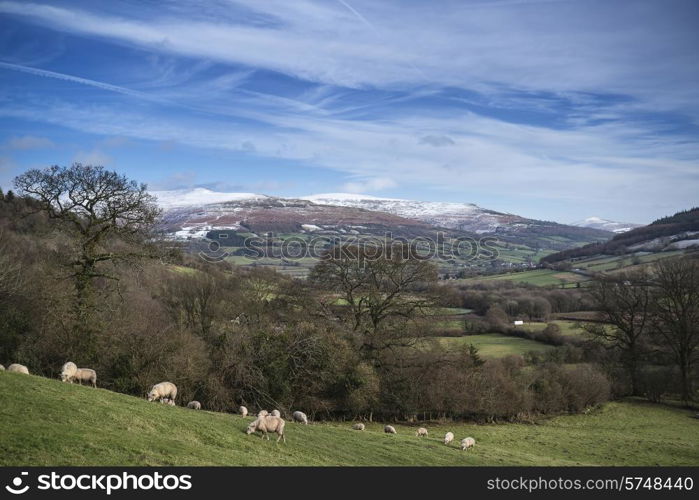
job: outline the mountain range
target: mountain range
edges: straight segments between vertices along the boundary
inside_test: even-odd
[[[523,245],[534,249],[563,250],[587,243],[605,241],[613,236],[612,232],[592,227],[568,225],[526,218],[518,215],[494,211],[469,203],[429,202],[375,197],[367,195],[340,193],[319,194],[293,198],[284,198],[252,193],[221,193],[202,188],[188,190],[153,191],[164,211],[163,224],[164,231],[176,239],[190,239],[203,238],[212,231],[222,230],[256,234],[269,232],[288,234],[377,234],[388,232],[403,237],[432,236],[439,230],[447,230],[449,237],[494,235],[504,242]]]

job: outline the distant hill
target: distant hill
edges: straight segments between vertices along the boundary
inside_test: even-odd
[[[654,252],[699,247],[699,208],[693,208],[657,220],[646,226],[639,227],[617,235],[607,242],[590,244],[579,248],[562,251],[542,258],[540,263],[552,263],[597,255],[621,255],[641,251]]]
[[[571,225],[576,226],[596,229],[613,232],[614,233],[623,233],[642,226],[642,224],[629,223],[625,222],[618,222],[594,216],[578,221],[572,222]]]
[[[200,188],[190,190],[153,192],[165,210],[163,229],[176,239],[189,239],[204,238],[212,231],[235,231],[243,233],[264,233],[344,235],[351,234],[381,234],[389,232],[396,236],[409,238],[431,236],[444,229],[451,237],[471,236],[476,237],[491,235],[504,242],[526,246],[534,250],[558,251],[592,242],[606,241],[613,236],[611,232],[594,228],[580,227],[526,218],[521,216],[489,210],[469,203],[431,202],[383,198],[359,194],[333,193],[307,196],[300,199],[283,198],[251,193],[220,193]]]

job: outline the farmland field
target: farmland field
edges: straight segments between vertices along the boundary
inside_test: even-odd
[[[438,337],[438,342],[444,347],[449,350],[459,349],[467,347],[472,344],[479,349],[479,354],[483,357],[501,357],[511,355],[521,355],[530,351],[543,352],[554,348],[553,346],[527,339],[517,337],[507,336],[495,333],[484,334],[455,337]]]
[[[567,287],[574,286],[579,282],[586,281],[587,277],[569,272],[563,272],[547,269],[536,269],[534,270],[500,274],[489,276],[481,276],[465,280],[466,282],[487,281],[499,281],[504,280],[538,286],[556,286],[560,287],[562,283]]]
[[[584,330],[578,326],[576,321],[564,320],[552,320],[547,323],[543,322],[539,322],[525,323],[521,328],[528,331],[542,331],[549,324],[556,324],[560,329],[562,335],[570,337],[579,337],[584,335]]]

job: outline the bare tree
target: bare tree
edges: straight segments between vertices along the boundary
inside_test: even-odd
[[[70,263],[76,291],[75,309],[78,328],[86,330],[86,315],[90,306],[92,282],[97,278],[117,279],[103,269],[102,263],[111,262],[142,256],[129,250],[128,245],[124,248],[112,244],[116,240],[124,241],[141,239],[147,233],[159,214],[159,210],[155,204],[155,198],[148,193],[144,184],[139,184],[115,172],[106,170],[102,167],[76,163],[69,167],[53,166],[43,170],[33,169],[15,178],[14,185],[22,195],[34,198],[42,211],[46,212],[49,217],[60,222],[63,229],[73,236],[76,246],[74,257]]]
[[[682,400],[687,404],[693,397],[692,372],[699,355],[699,262],[687,258],[662,260],[656,264],[653,279],[654,288],[653,313],[653,332],[663,340],[671,351],[680,371]]]
[[[310,279],[328,289],[339,293],[349,312],[350,328],[362,336],[360,349],[368,353],[398,346],[411,345],[415,332],[408,328],[387,328],[386,325],[397,319],[407,322],[425,314],[434,304],[433,296],[418,291],[437,281],[437,273],[433,264],[417,255],[414,249],[404,243],[395,242],[391,244],[371,246],[351,245],[337,246],[327,252],[313,270]]]
[[[652,292],[647,273],[642,271],[600,277],[589,290],[596,305],[600,321],[611,326],[596,324],[585,324],[585,330],[601,341],[607,347],[619,349],[630,380],[632,395],[639,395],[639,366],[644,347],[644,340],[651,326],[650,310],[652,302]]]
[[[7,240],[4,236],[2,228],[0,230],[0,297],[7,297],[17,295],[24,287],[21,271],[21,265],[17,261],[16,257],[13,253],[8,245]]]

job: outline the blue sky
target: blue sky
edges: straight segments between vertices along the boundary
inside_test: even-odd
[[[41,2],[0,0],[0,185],[7,189],[13,177],[27,169],[74,162],[101,164],[149,184],[154,190],[202,186],[221,191],[243,191],[285,196],[344,191],[422,200],[472,202],[487,208],[566,223],[592,215],[640,223],[699,204],[699,7],[698,1],[578,1],[494,0],[429,2],[349,0],[79,1]]]

